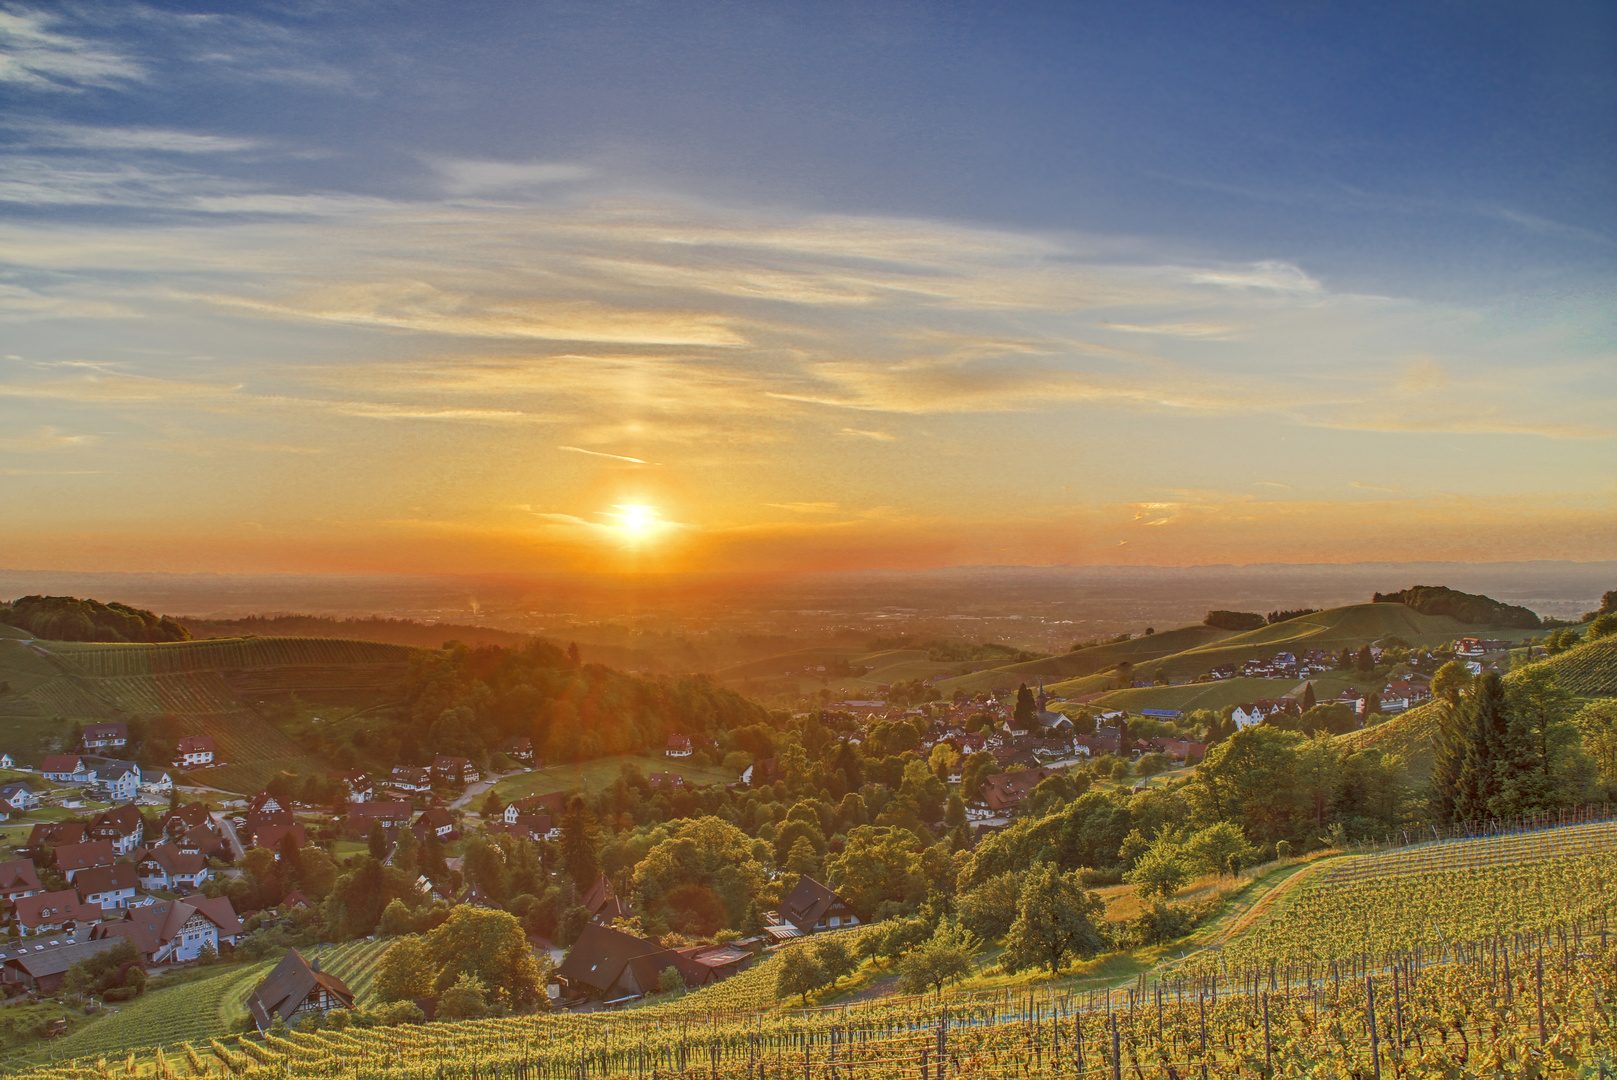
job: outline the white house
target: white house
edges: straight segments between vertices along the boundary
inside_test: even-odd
[[[207,735],[186,736],[177,741],[176,758],[173,763],[174,767],[191,768],[213,764],[215,755],[215,744],[213,738]]]
[[[83,903],[98,906],[104,911],[125,908],[135,897],[139,881],[135,867],[127,863],[120,863],[112,866],[100,866],[84,870],[76,875],[73,885]]]
[[[12,756],[8,753],[0,752],[0,769],[10,769],[14,768],[14,762]]]
[[[693,751],[691,739],[687,735],[677,734],[669,737],[666,744],[665,755],[671,758],[682,758],[691,756]]]
[[[141,769],[136,763],[111,759],[98,759],[87,766],[87,778],[90,785],[99,793],[103,793],[110,802],[133,801],[141,785]]]
[[[0,786],[0,803],[14,811],[22,812],[38,807],[41,798],[25,783],[11,783]]]
[[[152,848],[140,862],[137,869],[141,888],[173,890],[179,887],[197,888],[211,877],[207,858],[199,853],[182,851],[178,845],[165,843]]]
[[[159,771],[144,774],[139,784],[139,790],[152,794],[167,794],[173,790],[173,780],[171,774],[166,771]]]
[[[63,783],[83,783],[87,781],[87,771],[83,758],[76,754],[51,754],[44,758],[41,767],[41,775],[48,781]]]

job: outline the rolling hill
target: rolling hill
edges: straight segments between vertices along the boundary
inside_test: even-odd
[[[961,676],[939,684],[939,690],[946,698],[958,688],[974,693],[1000,688],[1014,688],[1024,683],[1030,686],[1062,682],[1093,674],[1127,661],[1141,667],[1194,648],[1217,642],[1231,636],[1230,632],[1206,626],[1190,626],[1032,661],[995,667]]]
[[[72,722],[165,718],[173,735],[213,735],[220,759],[229,765],[195,774],[200,781],[232,790],[256,790],[266,777],[281,769],[309,772],[324,771],[325,765],[306,756],[298,745],[262,717],[257,707],[273,695],[296,694],[313,701],[378,702],[393,696],[405,675],[411,650],[402,646],[327,638],[220,639],[153,644],[110,644],[55,642],[4,637],[0,645],[0,744],[21,762],[34,763],[60,744]]]

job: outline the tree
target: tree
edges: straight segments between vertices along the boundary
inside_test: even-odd
[[[793,844],[783,868],[790,873],[812,877],[818,877],[821,873],[820,860],[811,841],[806,836],[799,836]]]
[[[1053,864],[1044,863],[1029,872],[1019,903],[1019,913],[1006,938],[1004,960],[1007,970],[1014,971],[1044,966],[1052,976],[1070,959],[1085,959],[1101,951],[1108,943],[1104,917],[1104,902],[1095,894],[1081,887],[1076,870],[1063,875]]]
[[[506,805],[494,788],[490,788],[482,803],[481,814],[486,821],[492,821],[502,816],[505,810]]]
[[[1162,833],[1137,860],[1133,869],[1124,875],[1124,881],[1136,885],[1136,891],[1143,897],[1159,896],[1165,898],[1171,896],[1183,886],[1188,878],[1182,849],[1170,833]]]
[[[1497,672],[1489,671],[1477,677],[1467,701],[1463,722],[1465,749],[1455,787],[1453,814],[1460,821],[1480,820],[1490,815],[1492,802],[1500,792],[1502,765],[1509,752],[1510,722],[1509,705],[1503,681]]]
[[[380,821],[373,823],[367,838],[368,849],[370,856],[378,861],[385,859],[388,849],[388,841]]]
[[[814,956],[834,989],[841,977],[853,974],[859,965],[842,937],[832,936],[818,939],[814,943]]]
[[[430,966],[436,973],[434,987],[440,994],[452,987],[462,975],[470,974],[481,980],[492,995],[512,1012],[524,1012],[548,1001],[542,989],[544,974],[536,962],[519,920],[507,912],[461,905],[454,908],[446,921],[424,938]]]
[[[826,869],[836,888],[863,921],[870,921],[884,901],[905,901],[921,891],[915,870],[918,843],[915,834],[904,828],[874,825],[857,827],[848,833],[843,852],[827,860]]]
[[[595,817],[580,796],[574,796],[569,802],[561,823],[560,847],[564,867],[575,884],[581,889],[589,887],[599,874],[599,830]]]
[[[659,976],[656,992],[664,994],[676,992],[686,988],[686,982],[684,977],[676,967],[670,965],[662,970]]]
[[[436,974],[431,957],[423,938],[414,935],[397,938],[383,954],[378,964],[371,989],[379,1002],[388,1002],[425,998],[432,995]]]
[[[905,956],[899,965],[899,984],[902,991],[911,994],[920,993],[930,988],[941,992],[944,985],[969,977],[973,969],[973,954],[977,945],[971,934],[957,923],[946,921],[941,923],[930,938]]]
[[[776,996],[801,995],[802,1003],[806,1007],[808,994],[826,984],[828,976],[813,950],[805,943],[785,949],[777,963]]]
[[[1037,712],[1037,705],[1033,694],[1025,684],[1020,684],[1018,691],[1013,714],[1016,725],[1019,729],[1026,730],[1032,722]]]
[[[1018,870],[1009,870],[989,878],[971,890],[961,893],[957,901],[961,925],[984,941],[996,942],[1003,938],[1015,921],[1025,872]]]
[[[487,995],[487,987],[482,980],[472,975],[463,973],[456,980],[439,998],[435,1016],[447,1020],[463,1020],[478,1019],[488,1015],[490,1011]]]
[[[413,831],[408,828],[398,829],[391,865],[406,875],[413,877],[417,874],[417,845]]]
[[[1585,706],[1576,714],[1574,721],[1582,736],[1584,750],[1595,760],[1604,782],[1609,785],[1617,783],[1617,699],[1605,699],[1592,702]]]
[[[1238,827],[1229,822],[1221,822],[1193,833],[1183,844],[1183,855],[1190,869],[1197,872],[1215,874],[1232,873],[1256,857],[1257,852]]]
[[[508,898],[510,881],[503,852],[483,835],[473,835],[466,840],[462,866],[467,881],[476,886],[483,896],[496,905],[504,906]]]

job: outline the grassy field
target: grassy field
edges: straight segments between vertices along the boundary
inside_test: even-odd
[[[506,803],[531,795],[577,790],[593,792],[606,788],[616,781],[624,764],[634,765],[645,775],[655,772],[673,772],[683,777],[688,784],[735,783],[738,775],[722,767],[692,764],[686,759],[676,759],[647,755],[621,755],[534,771],[504,778],[494,788]]]

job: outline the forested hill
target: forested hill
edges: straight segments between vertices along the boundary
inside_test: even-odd
[[[438,648],[450,641],[458,641],[472,647],[492,645],[519,646],[528,636],[516,632],[462,624],[438,624],[377,616],[341,619],[310,615],[286,614],[282,615],[256,615],[230,620],[179,616],[172,619],[196,638],[276,637],[309,637],[363,640],[426,648]]]
[[[1393,593],[1374,593],[1373,603],[1399,603],[1423,614],[1435,616],[1446,615],[1466,624],[1529,629],[1539,628],[1543,625],[1539,616],[1527,608],[1503,603],[1487,596],[1466,593],[1441,586],[1415,586]]]
[[[552,761],[573,761],[661,748],[670,734],[688,734],[698,747],[710,741],[721,751],[744,746],[732,733],[771,720],[764,707],[701,676],[655,679],[634,676],[596,664],[582,664],[549,642],[533,641],[519,648],[454,646],[446,650],[416,653],[404,689],[404,703],[385,731],[366,730],[362,758],[379,752],[406,761],[424,761],[439,753],[476,758],[509,737],[531,737],[536,752]],[[379,748],[378,738],[385,738],[392,745]],[[349,756],[336,746],[325,749]]]
[[[65,597],[30,595],[0,606],[0,623],[26,631],[35,637],[59,641],[120,643],[125,642],[155,643],[189,640],[191,633],[172,619],[119,603],[104,604],[94,600]]]

